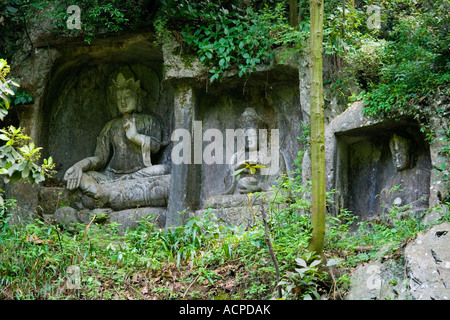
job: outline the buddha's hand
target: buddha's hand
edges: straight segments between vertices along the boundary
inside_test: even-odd
[[[64,180],[67,181],[67,187],[69,190],[73,190],[79,187],[80,185],[83,172],[81,167],[79,165],[75,164],[75,165],[69,168],[66,172],[64,176]]]
[[[137,133],[136,125],[135,123],[135,119],[133,118],[131,119],[127,119],[125,124],[124,125],[124,129],[126,133],[126,135],[129,140],[133,140],[136,139]]]

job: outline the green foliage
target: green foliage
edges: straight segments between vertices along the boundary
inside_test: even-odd
[[[16,200],[14,199],[6,199],[3,204],[0,208],[0,232],[2,232],[6,225],[9,223],[10,217],[8,214],[8,211],[13,210],[16,208]]]
[[[11,104],[8,96],[14,95],[13,87],[18,87],[19,85],[10,79],[6,78],[10,71],[10,67],[7,65],[7,61],[3,59],[0,59],[0,120],[2,121],[7,114]]]
[[[324,53],[328,55],[345,55],[354,47],[363,36],[361,29],[362,25],[367,21],[367,16],[363,10],[352,7],[348,1],[345,10],[345,19],[344,16],[342,6],[343,1],[326,1],[324,11]]]
[[[75,228],[70,232],[61,230],[58,226],[47,225],[38,219],[24,226],[14,226],[6,225],[4,229],[0,234],[0,284],[2,288],[1,299],[57,299],[63,296],[67,298],[77,298],[82,297],[86,299],[102,297],[112,298],[112,290],[105,292],[99,287],[100,283],[111,283],[111,287],[121,284],[127,278],[125,266],[131,266],[142,265],[148,268],[154,265],[147,257],[141,259],[136,249],[125,243],[116,243],[120,238],[115,231],[114,227],[107,231],[96,228],[87,229],[83,227]],[[67,288],[68,275],[67,271],[69,267],[74,265],[78,266],[81,270],[81,286],[85,289],[81,292]],[[122,294],[120,287],[117,287],[117,295]],[[117,268],[108,268],[115,265]]]
[[[320,257],[310,252],[306,252],[303,256],[295,259],[297,266],[294,272],[288,271],[285,276],[286,280],[280,282],[280,284],[285,286],[287,296],[292,295],[292,294],[299,297],[304,300],[320,299],[320,295],[317,289],[322,281],[324,280],[326,275],[324,271],[319,271],[319,267],[321,263]]]
[[[228,9],[219,2],[206,1],[192,2],[185,0],[175,3],[170,1],[164,2],[162,9],[166,23],[170,26],[184,25],[180,30],[184,41],[194,50],[201,62],[210,68],[209,72],[211,73],[210,82],[220,79],[225,71],[237,68],[239,77],[247,75],[256,70],[257,65],[269,63],[273,57],[273,48],[281,44],[301,44],[303,33],[297,32],[288,26],[285,14],[285,2],[280,1],[270,7],[266,4],[261,10],[255,10],[251,7],[243,8],[234,4]]]
[[[354,267],[361,263],[386,255],[392,254],[396,252],[406,243],[417,236],[418,232],[423,232],[430,228],[431,224],[425,224],[420,221],[421,217],[414,216],[412,212],[410,213],[403,208],[391,207],[388,212],[388,217],[382,221],[377,222],[369,221],[357,221],[353,215],[347,210],[343,210],[341,214],[336,217],[330,217],[328,223],[329,224],[326,235],[326,246],[330,252],[344,258],[346,267]]]
[[[2,31],[0,34],[0,57],[7,58],[12,55],[15,51],[19,49],[19,46],[17,42],[20,33],[23,32],[23,20],[21,15],[17,7],[17,0],[8,0],[0,2],[0,27]]]
[[[13,106],[24,105],[29,104],[34,102],[34,98],[29,94],[24,91],[20,88],[13,88],[14,94],[14,100],[11,101]]]
[[[66,31],[67,29],[66,22],[71,14],[66,12],[69,5],[76,5],[80,7],[82,15],[81,26],[81,30],[75,29],[69,31],[78,35],[82,35],[89,44],[94,39],[102,35],[115,34],[119,33],[125,30],[135,30],[143,25],[145,21],[145,12],[139,4],[139,1],[131,0],[124,1],[120,0],[116,0],[105,2],[95,2],[83,0],[73,1],[47,1],[47,5],[55,5],[54,10],[51,11],[51,17],[56,23],[59,30]]]
[[[69,1],[65,0],[61,1],[46,0],[42,1],[30,0],[18,1],[20,0],[8,0],[6,6],[0,9],[0,16],[4,16],[8,22],[18,26],[25,26],[26,31],[28,21],[42,21],[42,14],[45,14],[47,19],[55,25],[57,31],[63,34],[69,33],[81,36],[89,43],[94,39],[100,36],[110,34],[116,34],[126,30],[136,30],[150,25],[145,19],[148,13],[145,7],[141,5],[141,1],[135,0],[118,0],[94,2],[85,0]],[[81,30],[77,29],[68,30],[66,22],[72,13],[67,13],[67,8],[72,5],[77,5],[81,10]]]
[[[396,116],[407,115],[419,118],[424,116],[421,104],[427,102],[426,98],[431,97],[440,90],[444,93],[449,93],[450,76],[449,39],[445,24],[449,18],[449,12],[444,1],[430,2],[426,1],[419,5],[414,5],[407,0],[396,3],[390,3],[392,28],[386,34],[385,50],[380,58],[383,67],[379,69],[379,83],[375,83],[366,94],[364,99],[367,104],[366,113],[373,114]]]
[[[41,148],[37,148],[32,142],[28,143],[30,139],[24,132],[24,128],[17,128],[12,126],[0,130],[0,139],[5,144],[0,147],[0,174],[6,183],[15,183],[23,179],[27,180],[31,183],[38,183],[44,181],[46,175],[48,176],[53,173],[54,164],[52,158],[44,159],[42,165],[35,164],[40,158],[40,152]],[[8,110],[10,106],[9,96],[14,96],[15,92],[11,89],[10,85],[20,86],[11,80],[6,78],[9,72],[9,67],[4,59],[0,59],[0,117],[3,121],[3,117],[7,115]],[[2,196],[0,196],[0,206],[4,206],[4,201]]]
[[[0,140],[5,141],[5,145],[0,148],[0,175],[3,175],[6,183],[10,182],[15,183],[23,179],[27,179],[31,183],[38,183],[45,180],[45,175],[50,175],[54,166],[52,158],[44,159],[44,163],[40,166],[35,163],[40,159],[40,150],[43,148],[37,148],[32,142],[28,144],[24,141],[31,139],[23,133],[23,129],[10,126],[9,128],[0,130]]]
[[[184,225],[174,228],[170,228],[166,231],[156,233],[155,237],[158,239],[162,253],[164,253],[169,261],[175,262],[177,266],[180,266],[182,261],[189,262],[192,268],[194,264],[198,259],[200,255],[212,250],[218,245],[218,241],[221,237],[221,232],[225,231],[223,226],[219,226],[218,221],[213,212],[207,210],[203,218],[193,217]],[[230,248],[222,242],[217,249],[220,250],[225,248],[224,253],[225,256],[231,256]]]
[[[283,287],[283,299],[307,299],[332,298],[333,291],[345,291],[349,283],[349,277],[346,272],[331,284],[327,268],[338,267],[345,271],[363,262],[388,254],[393,254],[406,242],[428,228],[416,218],[397,219],[399,209],[394,208],[389,212],[394,222],[390,225],[361,222],[355,232],[355,218],[350,212],[343,210],[340,215],[328,219],[324,254],[326,261],[307,251],[310,234],[310,222],[307,206],[296,204],[288,190],[292,190],[293,181],[283,181],[284,189],[270,201],[268,209],[268,223],[274,251],[279,262],[283,282],[277,283],[267,246],[262,221],[256,222],[254,228],[246,229],[222,226],[211,210],[207,210],[204,216],[190,218],[185,225],[166,230],[156,228],[154,216],[142,220],[137,228],[126,230],[124,234],[119,234],[119,224],[101,225],[94,220],[89,226],[76,224],[62,229],[57,225],[49,225],[40,220],[24,225],[13,226],[4,222],[0,234],[0,299],[149,299],[153,297],[160,299],[211,299],[222,295],[224,286],[228,288],[226,297],[236,299],[267,299],[273,297],[277,284]],[[67,287],[70,265],[80,268],[80,289],[71,289]],[[304,187],[294,191],[299,194],[305,192]],[[390,250],[379,250],[388,245]],[[448,220],[448,216],[443,216],[441,220]]]
[[[450,159],[450,129],[444,130],[443,129],[439,132],[436,133],[440,135],[437,138],[433,139],[433,142],[441,143],[442,146],[439,152],[440,158],[438,159],[439,163],[432,169],[441,177],[443,184],[448,191],[447,197],[444,201],[450,201],[450,169],[448,159]]]
[[[38,220],[25,226],[13,226],[5,224],[0,236],[0,285],[3,289],[1,299],[100,299],[127,298],[135,276],[151,272],[153,276],[149,280],[148,294],[169,298],[182,298],[188,291],[191,298],[212,297],[223,283],[233,283],[233,298],[267,298],[271,296],[276,285],[275,273],[265,241],[264,229],[260,220],[253,228],[246,230],[236,227],[223,226],[210,209],[205,211],[205,216],[190,218],[185,225],[166,230],[156,229],[153,216],[142,220],[137,229],[127,231],[119,236],[117,225],[104,226],[94,221],[90,226],[78,225],[62,228],[49,225]],[[308,243],[309,229],[309,220],[307,216],[294,213],[292,209],[276,209],[282,201],[281,195],[271,209],[269,223],[275,251],[281,262],[282,273],[294,268],[296,258],[302,255]],[[81,269],[81,290],[69,290],[66,284],[68,277],[67,268],[74,265]],[[157,279],[167,277],[168,270],[179,275],[179,282],[183,289],[179,293],[170,289],[162,282],[160,286]],[[200,296],[199,286],[211,286],[211,291]],[[234,273],[219,273],[220,268],[229,268]],[[137,293],[130,290],[135,298]]]
[[[371,37],[361,39],[358,50],[351,50],[343,57],[348,66],[348,71],[353,74],[357,75],[359,83],[365,87],[379,83],[379,73],[386,55],[386,41],[383,39],[375,39]]]
[[[329,248],[333,249],[334,246],[340,241],[345,239],[349,235],[351,230],[351,226],[353,225],[357,218],[349,211],[345,209],[341,209],[338,215],[334,216],[328,215],[327,218],[327,227],[325,239],[325,245]]]

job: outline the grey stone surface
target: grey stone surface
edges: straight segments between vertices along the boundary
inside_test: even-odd
[[[251,228],[255,225],[255,221],[261,217],[262,205],[255,205],[251,207],[247,206],[238,207],[240,206],[224,208],[209,209],[214,213],[218,220],[220,224],[228,226],[237,226],[242,227],[245,229]],[[199,217],[203,217],[206,211],[205,209],[201,209],[203,210],[198,210],[193,213],[192,216]]]
[[[202,208],[204,209],[208,207],[213,209],[222,208],[239,207],[243,207],[253,205],[260,205],[269,203],[275,196],[276,193],[273,191],[269,191],[265,192],[261,192],[256,194],[243,194],[225,195],[213,196],[202,200]]]
[[[449,172],[450,155],[446,154],[442,152],[443,147],[449,145],[448,134],[450,126],[450,120],[448,116],[436,116],[430,117],[430,129],[437,135],[430,143],[430,155],[432,166],[435,169],[431,171],[430,184],[430,207],[434,207],[444,202],[446,198],[450,198],[450,186],[446,187],[443,179],[443,175],[445,171]],[[437,115],[443,110],[450,110],[450,105],[448,95],[443,95],[433,100],[431,107]]]
[[[389,259],[381,262],[381,258],[359,266],[351,277],[351,286],[346,298],[350,300],[375,299],[416,300],[450,300],[450,253],[448,249],[450,245],[450,223],[446,222],[431,228],[428,232],[418,235],[416,240],[407,244],[399,258],[395,260]]]
[[[109,208],[102,208],[90,210],[86,209],[78,210],[68,206],[66,207],[62,207],[56,210],[53,216],[56,222],[63,224],[61,225],[69,226],[74,223],[89,224],[90,222],[101,223],[117,223],[119,231],[123,233],[128,228],[134,228],[138,227],[140,221],[144,218],[151,218],[151,221],[159,228],[164,228],[167,214],[167,208],[139,208],[115,211]]]
[[[24,121],[31,116],[32,110],[40,116],[36,124],[29,127],[32,131],[38,124],[36,144],[43,147],[43,157],[52,156],[58,166],[58,173],[46,184],[58,185],[62,186],[62,179],[64,174],[73,164],[81,159],[92,156],[95,151],[97,138],[107,123],[118,116],[117,104],[111,99],[110,88],[112,79],[116,79],[118,74],[122,73],[126,78],[132,77],[139,80],[143,93],[140,100],[139,106],[142,110],[142,114],[154,114],[162,121],[163,133],[162,140],[166,141],[170,136],[172,121],[173,99],[170,85],[161,86],[162,76],[162,54],[142,35],[134,35],[126,39],[112,38],[107,41],[97,41],[90,46],[77,46],[66,49],[58,47],[58,55],[54,58],[49,70],[50,78],[46,80],[44,89],[37,95],[40,99],[40,104],[26,109],[30,114],[23,117]],[[167,146],[154,157],[156,163],[171,164],[167,156],[171,152]],[[39,54],[44,56],[49,53],[42,49]]]
[[[271,202],[277,194],[271,190],[267,192],[261,192],[253,194],[245,194],[223,195],[210,197],[202,200],[202,209],[194,211],[193,216],[202,217],[207,210],[212,211],[223,225],[234,226],[241,226],[245,228],[250,228],[254,226],[256,221],[261,218],[261,213],[264,208],[267,211]]]
[[[403,276],[403,265],[392,261],[388,263],[381,263],[380,260],[359,266],[351,277],[351,285],[348,293],[345,298],[348,300],[405,300],[410,299],[409,293],[407,289],[407,283]]]
[[[53,214],[57,209],[63,206],[68,206],[77,207],[75,204],[78,199],[77,195],[63,187],[48,187],[44,188],[39,188],[39,198],[38,213],[45,215]]]
[[[38,145],[43,147],[43,157],[52,156],[57,164],[58,173],[44,185],[49,188],[62,187],[64,172],[77,161],[94,154],[97,138],[106,124],[117,116],[113,100],[108,95],[110,83],[120,73],[139,80],[144,93],[141,101],[142,113],[156,115],[162,123],[161,139],[167,140],[175,128],[185,128],[193,135],[194,121],[203,121],[202,133],[211,128],[223,131],[238,128],[238,118],[246,108],[252,108],[263,118],[267,129],[280,129],[280,150],[287,173],[293,171],[298,151],[305,148],[297,139],[302,133],[302,122],[309,123],[309,76],[307,56],[293,56],[278,48],[273,64],[259,68],[247,79],[240,78],[232,72],[226,74],[222,82],[212,84],[204,81],[204,69],[197,59],[188,59],[178,54],[179,43],[170,40],[161,48],[154,46],[152,34],[137,33],[96,40],[90,45],[70,39],[52,39],[45,30],[40,38],[37,28],[31,36],[36,40],[36,50],[28,57],[23,53],[16,56],[13,70],[23,88],[35,98],[35,104],[19,109],[21,122]],[[363,105],[359,102],[342,112],[345,106],[325,87],[326,111],[326,133],[327,183],[329,190],[336,189],[335,204],[370,216],[380,214],[382,206],[417,204],[415,210],[419,213],[429,205],[436,205],[445,198],[446,192],[438,173],[429,169],[443,165],[440,141],[434,141],[429,151],[412,123],[380,121],[362,114]],[[199,164],[178,165],[173,168],[165,200],[157,203],[133,203],[126,206],[112,205],[116,211],[126,207],[146,205],[168,207],[168,225],[182,224],[185,218],[179,220],[179,211],[193,212],[203,209],[205,199],[221,195],[228,188],[229,176],[225,164]],[[415,152],[414,166],[397,172],[393,164],[388,142],[394,133],[399,134],[407,133]],[[40,190],[38,202],[43,207],[42,214],[48,215],[58,204],[57,194]],[[156,164],[170,165],[173,142],[152,157]],[[258,177],[257,184],[265,191],[276,182],[276,177]],[[24,191],[25,207],[32,210],[37,207],[35,194],[27,200],[27,192],[17,188],[18,193]],[[448,119],[430,119],[433,129],[448,129]],[[82,208],[82,202],[75,198],[68,197],[63,200],[78,210]],[[302,170],[304,180],[308,179],[309,157],[305,154]],[[336,61],[325,60],[323,72],[328,73],[337,66]],[[446,110],[446,99],[435,103],[435,109]],[[402,192],[387,194],[386,190],[400,184]],[[367,191],[359,198],[357,190]],[[210,142],[202,140],[203,148]],[[419,203],[422,196],[426,202]]]
[[[433,224],[437,222],[442,216],[447,215],[448,215],[449,211],[449,207],[444,205],[445,206],[434,207],[428,210],[424,215],[421,220],[422,223],[427,224]]]
[[[403,206],[410,205],[412,211],[419,215],[428,208],[428,202],[430,191],[430,178],[431,164],[428,146],[416,123],[412,122],[374,119],[362,113],[363,105],[357,102],[332,121],[326,128],[325,136],[326,160],[326,174],[328,190],[335,189],[335,205],[339,208],[347,208],[356,213],[364,220],[375,218],[382,215],[394,205],[394,200],[401,201]],[[393,140],[395,135],[403,141],[408,141],[408,149],[390,149],[389,142]],[[405,165],[400,170],[396,168],[392,150],[399,157],[403,153],[407,154]]]
[[[405,250],[406,269],[409,280],[410,290],[413,299],[422,300],[450,300],[450,294],[450,223],[444,223],[434,227],[425,234],[419,234],[416,240],[408,245]]]
[[[168,211],[166,223],[168,227],[181,225],[185,222],[191,212],[197,209],[199,205],[199,195],[201,182],[200,177],[200,165],[193,162],[193,145],[191,145],[190,155],[188,163],[172,164],[171,179],[169,193]],[[193,86],[186,84],[178,86],[174,94],[174,124],[175,128],[180,129],[185,129],[190,134],[190,138],[194,136],[193,130],[194,120],[196,117],[197,103]],[[175,144],[179,142],[172,142]]]
[[[39,186],[25,182],[20,182],[13,185],[9,185],[4,195],[4,199],[15,199],[16,201],[15,205],[9,210],[8,210],[11,214],[10,224],[26,223],[35,219],[38,218],[36,210],[39,204]]]
[[[57,222],[62,224],[65,225],[69,225],[75,223],[82,223],[83,221],[79,218],[78,214],[78,210],[75,209],[71,207],[65,206],[67,207],[62,207],[58,209],[54,212],[54,218]]]
[[[163,45],[162,49],[164,54],[164,64],[166,69],[165,74],[165,80],[177,79],[175,80],[184,79],[192,79],[197,77],[201,77],[205,73],[207,73],[206,67],[195,57],[188,57],[189,61],[186,61],[187,58],[177,53],[177,48],[178,50],[180,45],[175,39],[170,39]]]
[[[130,209],[110,212],[108,215],[108,222],[114,222],[120,224],[119,229],[122,233],[128,228],[136,228],[138,225],[140,220],[144,218],[152,218],[153,223],[160,228],[164,228],[166,223],[167,209],[163,208],[137,208],[135,209]]]
[[[203,163],[201,167],[201,177],[202,181],[200,198],[204,199],[226,193],[232,183],[229,165],[226,161],[225,157],[227,153],[233,154],[237,150],[231,150],[231,143],[226,140],[225,134],[226,130],[235,130],[240,128],[239,119],[244,112],[249,108],[253,109],[260,118],[263,125],[257,129],[266,129],[269,134],[274,130],[278,130],[279,136],[280,156],[279,171],[277,175],[254,175],[263,191],[270,190],[270,186],[276,184],[278,176],[283,173],[294,172],[294,162],[297,158],[297,153],[303,146],[297,139],[301,134],[302,113],[299,102],[298,88],[296,85],[298,80],[288,70],[284,70],[275,76],[283,77],[283,81],[274,78],[274,71],[268,72],[267,78],[275,84],[267,88],[260,78],[263,75],[256,75],[248,81],[247,85],[244,89],[237,79],[229,80],[220,87],[209,88],[207,93],[197,94],[198,106],[197,119],[202,121],[202,134],[211,129],[217,129],[224,134],[223,149],[223,158],[221,162],[212,164]],[[209,146],[210,141],[203,141],[203,147]],[[276,86],[277,81],[281,82]]]

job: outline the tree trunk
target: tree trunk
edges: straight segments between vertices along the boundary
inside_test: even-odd
[[[312,194],[312,209],[311,214],[312,238],[308,249],[318,254],[322,254],[325,231],[326,195],[325,176],[325,154],[324,131],[324,105],[322,65],[323,37],[323,0],[310,0],[310,101],[311,145]]]
[[[296,29],[298,28],[298,0],[289,0],[289,22],[292,27]]]

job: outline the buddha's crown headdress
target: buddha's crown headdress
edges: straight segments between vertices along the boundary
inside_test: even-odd
[[[121,90],[128,89],[134,92],[139,93],[140,89],[140,80],[136,81],[132,78],[126,80],[123,74],[119,73],[116,80],[112,80],[116,88],[116,90]]]

